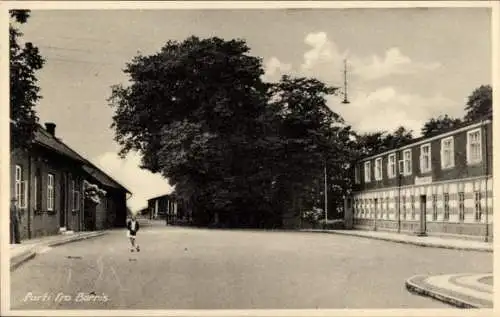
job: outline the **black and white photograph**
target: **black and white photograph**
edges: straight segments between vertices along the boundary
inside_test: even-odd
[[[2,315],[125,315],[146,316],[155,311],[172,314],[273,314],[287,311],[290,315],[371,313],[374,309],[411,316],[430,311],[456,315],[472,309],[483,316],[494,316],[493,257],[495,225],[494,150],[493,98],[498,77],[499,4],[494,1],[421,2],[336,1],[306,2],[173,2],[94,1],[28,2],[5,1],[1,6],[3,26],[1,75],[3,104],[1,141],[2,261]]]

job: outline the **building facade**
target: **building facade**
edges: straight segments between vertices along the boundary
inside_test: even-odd
[[[168,224],[176,224],[189,223],[192,219],[191,215],[185,207],[182,201],[174,198],[173,195],[166,194],[152,198],[148,200],[148,208],[150,219],[165,219]]]
[[[357,229],[381,230],[417,233],[421,234],[458,235],[492,238],[493,213],[492,150],[492,121],[488,119],[458,127],[453,130],[431,137],[418,139],[408,145],[365,158],[355,163],[354,170],[355,186],[351,197],[346,205],[346,223]]]
[[[27,151],[15,150],[11,152],[10,161],[11,196],[16,199],[18,210],[21,239],[27,239],[56,234],[67,231],[81,231],[101,229],[118,225],[121,213],[127,213],[121,209],[126,205],[126,197],[127,190],[114,181],[107,181],[114,186],[110,186],[95,178],[104,179],[111,178],[62,142],[55,134],[55,124],[47,123],[45,129],[41,127],[36,131],[34,143],[31,149]],[[110,189],[100,203],[89,210],[90,203],[86,202],[84,195],[85,184],[88,180],[94,182],[101,187]],[[113,220],[102,225],[94,226],[85,220],[91,217],[98,218],[113,218]],[[94,214],[89,216],[88,211]],[[122,223],[125,225],[125,216]],[[93,170],[93,175],[88,171]]]

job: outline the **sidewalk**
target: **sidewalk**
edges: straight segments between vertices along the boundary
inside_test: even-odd
[[[420,246],[472,251],[493,252],[493,243],[479,241],[454,238],[430,236],[424,236],[424,237],[403,233],[398,233],[379,231],[357,230],[333,230],[311,229],[300,230],[306,232],[314,232],[338,234],[369,238],[400,243],[410,244]]]
[[[10,244],[10,270],[12,271],[27,261],[35,257],[37,253],[43,252],[47,248],[53,247],[69,243],[101,236],[108,232],[102,231],[95,231],[93,232],[79,232],[71,234],[63,234],[22,241],[22,244]]]
[[[412,277],[406,281],[406,288],[411,292],[423,296],[427,296],[460,308],[493,308],[493,277],[492,273],[484,274],[454,274],[431,276],[427,276],[419,275]]]

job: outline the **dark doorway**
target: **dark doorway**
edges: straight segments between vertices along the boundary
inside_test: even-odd
[[[96,228],[95,216],[96,214],[96,205],[92,204],[85,204],[84,209],[84,230],[89,231],[94,231]]]
[[[60,206],[59,210],[60,218],[60,227],[66,227],[66,182],[65,175],[61,175],[60,186]]]
[[[420,230],[419,234],[422,235],[426,235],[426,204],[427,202],[426,195],[421,195],[420,198]]]

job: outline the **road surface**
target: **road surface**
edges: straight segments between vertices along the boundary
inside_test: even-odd
[[[473,252],[421,247],[355,237],[318,233],[209,230],[155,226],[141,229],[138,236],[141,253],[130,253],[125,231],[114,231],[104,236],[47,249],[11,274],[11,309],[304,309],[327,308],[371,309],[382,308],[451,308],[445,304],[409,293],[404,286],[404,280],[415,274],[430,275],[463,272],[492,272],[492,253]]]

